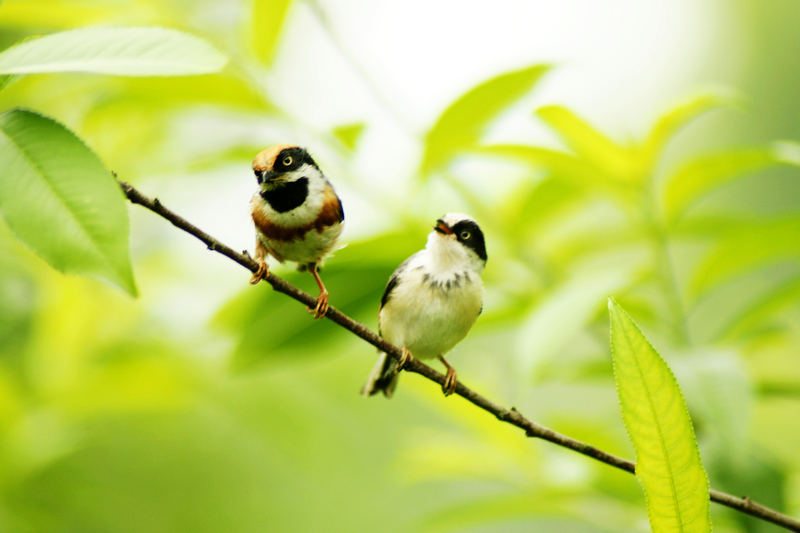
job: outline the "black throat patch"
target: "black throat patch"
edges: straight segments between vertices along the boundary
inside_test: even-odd
[[[260,196],[278,213],[284,213],[292,210],[302,205],[308,195],[308,178],[304,177],[294,181],[283,184],[273,189],[260,192]]]

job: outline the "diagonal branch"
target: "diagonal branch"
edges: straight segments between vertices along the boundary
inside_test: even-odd
[[[606,452],[588,444],[568,437],[527,419],[514,408],[507,409],[469,389],[459,381],[455,389],[455,393],[501,420],[524,430],[527,436],[542,439],[572,450],[627,472],[634,473],[636,468],[633,462]],[[240,253],[236,252],[163,206],[157,198],[152,199],[145,196],[128,183],[119,181],[121,188],[132,203],[141,205],[169,221],[177,227],[201,240],[210,249],[227,257],[253,272],[257,271],[259,267],[246,251]],[[783,527],[791,531],[800,532],[800,521],[752,501],[748,497],[740,498],[711,489],[710,500]],[[325,316],[398,361],[402,355],[401,349],[389,343],[362,324],[355,321],[331,306]],[[316,305],[316,299],[270,272],[266,281],[276,290],[312,308]],[[439,384],[444,386],[445,376],[414,358],[404,366],[404,370],[422,375]]]

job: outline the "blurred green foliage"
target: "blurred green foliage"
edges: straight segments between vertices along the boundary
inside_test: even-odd
[[[240,16],[215,17],[214,2],[10,0],[0,4],[0,43],[6,48],[23,38],[96,24],[158,26],[186,31],[210,42],[232,60],[222,73],[182,78],[125,78],[63,73],[6,78],[0,108],[29,107],[58,120],[85,140],[107,166],[216,236],[233,213],[218,214],[219,229],[206,218],[235,180],[253,187],[248,160],[267,144],[285,141],[286,132],[302,131],[349,205],[369,205],[390,214],[395,225],[376,224],[331,258],[323,272],[333,305],[372,326],[384,284],[397,264],[423,245],[430,221],[445,211],[467,210],[479,219],[490,243],[485,312],[453,356],[460,375],[470,387],[543,423],[615,454],[632,457],[614,392],[605,301],[612,293],[657,346],[682,386],[711,486],[800,515],[800,358],[800,275],[798,146],[779,137],[799,138],[778,113],[774,136],[743,134],[744,147],[719,123],[732,99],[716,92],[700,92],[663,113],[643,139],[619,142],[562,105],[543,105],[529,119],[553,133],[551,145],[490,141],[489,129],[499,119],[514,113],[540,79],[554,70],[540,65],[492,76],[444,108],[438,120],[418,138],[420,164],[404,180],[414,186],[407,203],[359,179],[351,169],[363,154],[372,123],[348,119],[324,132],[274,100],[270,70],[279,55],[283,25],[300,2],[242,1]],[[0,531],[362,531],[376,528],[389,531],[647,531],[644,500],[634,477],[549,445],[531,441],[457,398],[444,400],[436,386],[409,375],[393,401],[365,400],[357,394],[373,363],[373,350],[331,324],[313,321],[295,302],[246,283],[248,274],[209,254],[193,256],[191,243],[157,217],[131,209],[132,255],[140,297],[137,301],[97,281],[56,274],[15,238],[8,213],[0,234]],[[715,505],[711,515],[717,531],[772,531],[776,528]],[[471,163],[488,167],[496,193],[463,171]],[[288,273],[288,278],[307,290],[309,275]],[[785,13],[763,9],[764,20],[789,20]],[[709,129],[727,145],[702,142]],[[754,81],[746,83],[757,97],[763,88]],[[778,57],[765,43],[763,57]]]

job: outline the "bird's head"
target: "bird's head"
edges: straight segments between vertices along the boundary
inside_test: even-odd
[[[472,261],[480,262],[481,266],[485,265],[487,257],[484,235],[476,220],[469,216],[461,213],[447,213],[437,221],[428,240],[428,247],[443,253],[451,253],[465,256]]]
[[[253,161],[252,168],[262,191],[268,191],[277,189],[291,183],[303,180],[325,179],[316,163],[305,149],[292,144],[280,144],[269,147],[258,154]]]

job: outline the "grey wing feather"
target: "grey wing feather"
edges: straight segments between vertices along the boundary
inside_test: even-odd
[[[368,397],[381,391],[387,398],[391,398],[397,383],[398,376],[395,370],[396,362],[393,358],[389,358],[385,353],[382,353],[379,358],[373,370],[361,392],[363,396]],[[406,259],[403,263],[399,265],[390,278],[380,302],[378,318],[378,331],[381,335],[380,324],[380,311],[390,299],[392,291],[399,285],[402,272],[406,269],[411,261],[419,252]]]
[[[407,267],[410,262],[419,252],[411,256],[398,266],[391,276],[381,299],[378,314],[378,331],[381,335],[380,326],[380,312],[388,301],[392,292],[399,283],[399,276]]]
[[[390,295],[394,288],[398,285],[399,281],[399,277],[402,272],[406,269],[408,265],[411,261],[419,252],[406,259],[401,265],[399,265],[390,278],[383,295],[381,301],[380,308],[382,308],[390,298]]]

